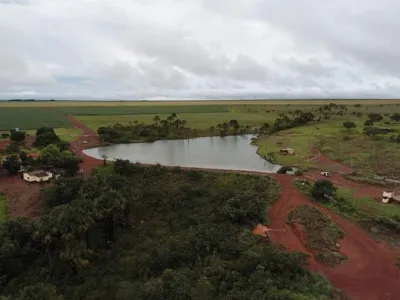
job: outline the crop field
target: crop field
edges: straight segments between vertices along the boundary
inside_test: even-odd
[[[50,108],[43,108],[31,107],[27,108],[19,107],[10,107],[4,108],[4,107],[0,109],[0,130],[9,130],[14,128],[27,129],[34,129],[45,126],[56,128],[56,127],[61,128],[69,127],[71,126],[67,120],[61,115]]]
[[[188,105],[172,106],[166,105],[164,106],[112,106],[114,107],[106,106],[100,106],[92,107],[94,106],[64,107],[57,107],[56,110],[62,114],[81,115],[125,115],[166,114],[175,113],[179,114],[186,113],[214,113],[229,112],[229,105]]]

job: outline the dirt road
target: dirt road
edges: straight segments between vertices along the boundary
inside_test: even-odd
[[[268,213],[271,223],[271,228],[285,228],[286,232],[270,232],[270,236],[273,242],[284,245],[290,251],[298,251],[311,254],[304,246],[301,241],[286,223],[287,213],[298,205],[307,204],[317,206],[322,212],[328,216],[346,232],[346,236],[340,243],[341,246],[340,251],[348,258],[346,262],[335,268],[327,267],[320,264],[313,258],[310,259],[310,269],[323,274],[337,288],[345,290],[353,300],[395,300],[400,299],[400,269],[395,266],[393,254],[382,244],[378,243],[372,239],[360,228],[348,221],[339,217],[329,210],[309,200],[302,194],[294,188],[292,183],[293,177],[282,175],[277,175],[276,178],[282,187],[282,192],[279,200],[270,208]]]
[[[98,144],[98,138],[97,134],[91,129],[82,123],[72,116],[68,115],[65,116],[72,125],[76,128],[80,129],[82,132],[77,139],[69,143],[73,151],[83,159],[83,163],[81,164],[81,168],[85,174],[89,174],[94,168],[102,164],[102,161],[88,156],[82,152],[86,148]]]

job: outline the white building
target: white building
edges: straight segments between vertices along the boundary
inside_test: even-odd
[[[395,196],[394,191],[392,192],[387,192],[383,191],[382,200],[383,203],[388,203],[392,201],[396,203],[396,202],[400,204],[400,196]]]
[[[42,170],[37,170],[39,171],[25,172],[23,174],[23,178],[25,181],[32,182],[45,182],[49,180],[53,177],[53,174],[51,172],[47,172]]]

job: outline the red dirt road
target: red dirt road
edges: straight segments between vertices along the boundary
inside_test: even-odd
[[[337,216],[329,210],[308,200],[305,196],[295,189],[292,184],[293,177],[282,175],[277,175],[276,178],[282,187],[282,192],[280,198],[270,209],[268,213],[271,223],[271,228],[281,228],[287,230],[284,232],[270,232],[270,236],[273,242],[284,245],[290,251],[298,251],[311,254],[305,247],[286,222],[288,212],[298,205],[303,204],[310,204],[316,206],[342,228],[346,232],[346,236],[340,243],[340,252],[349,258],[343,264],[335,268],[327,267],[319,263],[313,258],[310,259],[310,269],[323,274],[335,287],[346,291],[352,300],[396,300],[400,299],[400,270],[395,266],[393,254],[383,244],[379,244],[368,236],[363,230],[350,222]]]
[[[67,115],[65,116],[74,127],[80,129],[82,132],[76,140],[71,142],[70,143],[72,150],[83,159],[83,163],[81,165],[81,169],[83,169],[84,174],[89,174],[93,169],[102,164],[102,161],[85,155],[82,151],[86,148],[98,144],[98,138],[96,133],[88,127],[82,123],[72,116]],[[87,142],[86,144],[83,142]]]

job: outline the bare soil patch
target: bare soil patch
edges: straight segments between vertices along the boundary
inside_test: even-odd
[[[37,217],[41,214],[42,202],[43,198],[42,197],[41,189],[47,186],[49,184],[43,185],[36,183],[27,183],[22,180],[20,176],[8,176],[0,178],[0,185],[1,183],[0,192],[6,196],[7,202],[7,215],[14,217],[25,217],[30,218]]]

